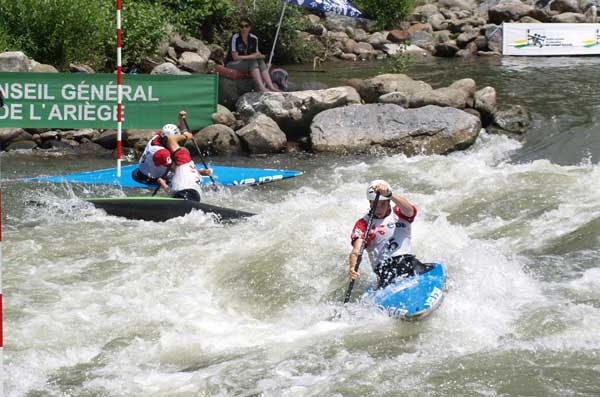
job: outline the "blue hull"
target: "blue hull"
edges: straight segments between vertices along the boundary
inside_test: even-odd
[[[410,277],[405,278],[384,288],[379,290],[367,289],[363,296],[363,300],[373,304],[389,314],[390,316],[408,319],[415,319],[423,317],[429,314],[438,307],[442,300],[445,289],[446,273],[443,265],[438,263],[432,263],[433,267],[424,273]]]
[[[34,181],[60,183],[68,182],[72,183],[95,184],[102,184],[120,186],[126,188],[141,188],[154,189],[158,185],[148,185],[140,183],[134,180],[131,175],[133,170],[137,169],[137,164],[123,166],[120,179],[116,174],[116,168],[107,169],[78,173],[57,176],[53,176],[30,178],[23,179],[23,181],[30,182]],[[210,165],[208,166],[213,169],[213,176],[217,183],[227,186],[236,185],[250,185],[263,184],[292,177],[303,174],[299,171],[250,168],[230,167],[226,166]],[[203,183],[210,183],[209,177],[203,177]],[[197,169],[202,169],[203,165],[197,165]]]

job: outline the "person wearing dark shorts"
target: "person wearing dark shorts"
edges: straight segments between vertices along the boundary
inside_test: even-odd
[[[232,35],[229,45],[226,61],[226,67],[237,70],[250,74],[257,86],[258,91],[263,92],[281,92],[273,83],[269,74],[269,66],[265,63],[263,54],[258,49],[258,39],[254,34],[250,33],[251,27],[250,21],[246,18],[242,18],[239,25],[240,31]]]

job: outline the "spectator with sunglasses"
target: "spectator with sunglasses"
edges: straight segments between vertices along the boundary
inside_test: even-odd
[[[282,91],[274,85],[269,74],[268,68],[264,60],[265,56],[258,50],[258,39],[254,34],[250,33],[251,27],[250,21],[246,18],[241,18],[239,25],[240,31],[231,36],[226,62],[227,67],[241,71],[250,74],[257,86],[258,91],[263,92],[279,92]]]

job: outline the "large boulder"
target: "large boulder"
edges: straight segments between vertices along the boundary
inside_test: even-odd
[[[494,115],[494,126],[500,128],[501,130],[517,134],[522,134],[526,132],[531,124],[531,117],[526,108],[520,105],[511,105],[503,109],[496,111]]]
[[[568,12],[566,12],[561,14],[553,16],[551,20],[554,23],[585,23],[587,18],[584,14]]]
[[[9,52],[0,53],[0,72],[28,72],[30,69],[30,65],[29,60],[24,53],[19,51]]]
[[[208,63],[210,55],[210,50],[207,56],[204,56],[195,52],[185,51],[181,55],[178,61],[179,66],[183,69],[195,73],[205,73],[209,71]]]
[[[220,124],[225,125],[231,128],[234,128],[236,124],[236,119],[233,113],[226,107],[218,103],[217,107],[217,111],[211,115],[211,119],[214,124]]]
[[[13,140],[27,131],[21,128],[0,128],[0,146],[5,146],[5,144]]]
[[[243,144],[251,154],[277,153],[285,150],[287,145],[286,135],[281,130],[275,121],[263,114],[257,113],[250,119],[248,124],[236,132]]]
[[[148,142],[154,135],[156,132],[156,130],[150,129],[127,129],[123,135],[122,139],[127,147],[145,146]]]
[[[422,81],[416,81],[404,74],[383,74],[370,79],[363,80],[360,85],[358,90],[363,100],[368,103],[372,103],[377,102],[382,95],[394,92],[400,92],[409,100],[416,95],[432,90],[432,87],[428,84]]]
[[[222,124],[215,124],[206,127],[197,133],[193,138],[200,148],[207,149],[216,154],[230,155],[231,154],[239,154],[243,152],[241,146],[240,139],[230,127]]]
[[[493,120],[493,116],[497,109],[496,91],[493,87],[487,86],[476,92],[474,96],[474,108],[480,113],[483,127],[487,127]]]
[[[503,42],[503,27],[496,25],[486,25],[484,28],[488,48],[492,51],[500,53],[502,52]]]
[[[474,80],[470,79],[461,79],[449,86],[430,91],[423,92],[412,97],[408,107],[415,108],[431,105],[435,105],[445,107],[463,108],[472,107],[476,84]]]
[[[311,140],[313,149],[317,151],[350,152],[362,152],[373,146],[385,148],[410,155],[419,153],[442,154],[466,148],[474,143],[479,133],[481,126],[479,118],[458,109],[432,106],[406,110],[399,106],[391,104],[368,104],[364,105],[354,105],[328,110],[316,116],[311,126]]]
[[[255,91],[255,82],[251,79],[242,79],[234,80],[223,77],[219,77],[218,103],[229,109],[235,109],[236,103],[240,97],[247,93]]]
[[[501,24],[505,22],[517,21],[521,18],[529,14],[534,8],[533,6],[525,4],[518,0],[511,1],[503,2],[492,7],[488,11],[489,19],[490,23],[497,24]]]
[[[248,121],[258,113],[262,113],[275,121],[288,137],[293,139],[308,135],[310,131],[310,124],[315,115],[325,110],[356,103],[360,103],[360,96],[354,88],[347,86],[341,86],[324,90],[302,91],[283,93],[249,93],[242,96],[238,101],[236,105],[238,113],[243,120]]]

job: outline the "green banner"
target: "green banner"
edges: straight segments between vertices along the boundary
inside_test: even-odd
[[[108,129],[117,127],[117,97],[118,93],[116,74],[10,73],[0,73],[0,90],[4,103],[0,110],[0,127],[43,128],[97,128]],[[137,75],[123,74],[123,128],[146,129],[157,129],[166,123],[176,123],[179,111],[187,110],[190,128],[197,129],[211,124],[211,114],[216,112],[217,104],[218,75]]]

